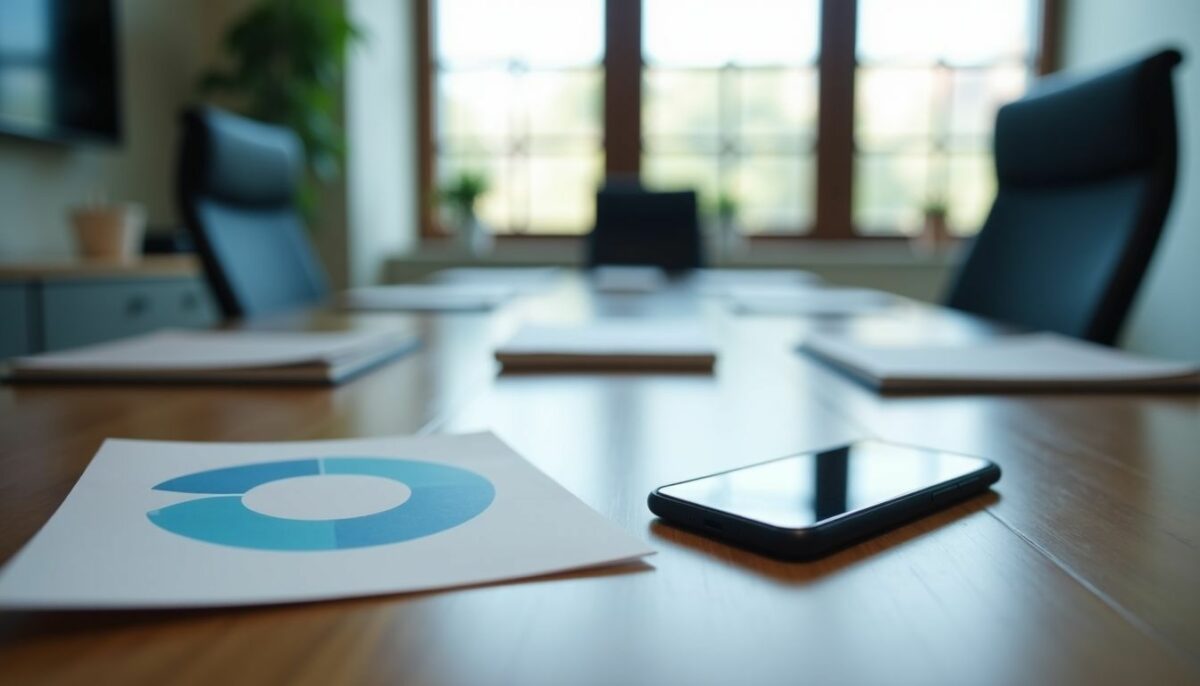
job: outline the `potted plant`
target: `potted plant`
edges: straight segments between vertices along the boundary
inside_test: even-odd
[[[464,170],[445,183],[439,190],[439,198],[451,215],[451,220],[464,246],[471,255],[480,256],[488,252],[493,244],[491,234],[478,218],[476,211],[477,200],[488,190],[488,180],[482,173]]]
[[[331,181],[340,176],[346,145],[340,121],[340,96],[347,48],[361,36],[340,0],[260,0],[229,28],[222,41],[227,56],[226,65],[209,69],[200,77],[199,90],[203,96],[222,95],[224,104],[249,117],[291,128],[304,144],[309,174],[300,187],[298,202],[310,219],[316,209],[318,184]]]
[[[927,200],[923,207],[923,227],[915,242],[924,252],[935,254],[940,251],[950,238],[947,226],[948,205],[944,198],[934,196]]]
[[[715,212],[717,223],[716,239],[718,243],[720,256],[727,260],[740,248],[740,234],[737,224],[737,216],[739,212],[739,203],[735,195],[726,191],[721,191],[716,198]]]

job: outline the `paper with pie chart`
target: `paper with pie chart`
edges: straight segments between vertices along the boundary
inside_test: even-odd
[[[495,582],[631,561],[654,552],[641,541],[600,516],[489,433],[454,436],[402,437],[285,443],[196,443],[108,439],[50,522],[0,571],[0,606],[18,608],[157,608],[269,604],[420,591]]]

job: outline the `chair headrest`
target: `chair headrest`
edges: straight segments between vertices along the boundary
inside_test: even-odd
[[[273,206],[292,203],[297,186],[303,172],[303,149],[298,137],[288,128],[263,123],[211,107],[191,109],[184,116],[183,176],[192,192],[226,202],[247,205]]]
[[[1171,71],[1183,58],[1177,50],[1166,50],[1122,67],[1083,79],[1049,77],[1038,84],[1027,97],[999,109],[995,131],[996,172],[1002,183],[1027,184],[1064,183],[1109,177],[1149,167],[1174,135]]]

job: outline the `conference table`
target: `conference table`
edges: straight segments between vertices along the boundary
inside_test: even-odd
[[[340,386],[0,385],[0,560],[8,560],[49,518],[106,437],[207,441],[269,441],[491,431],[576,496],[657,551],[643,562],[464,589],[282,606],[170,611],[0,612],[0,683],[795,684],[1200,683],[1200,398],[1184,394],[882,395],[795,349],[806,333],[822,329],[869,341],[975,341],[1003,333],[1003,327],[937,307],[904,301],[884,310],[842,317],[738,315],[683,276],[654,294],[599,294],[582,274],[568,274],[549,289],[485,313],[349,314],[320,308],[239,324],[251,328],[302,330],[403,326],[422,336],[420,350]],[[664,524],[647,510],[646,495],[660,485],[867,436],[986,457],[1000,465],[1004,475],[992,491],[810,563],[779,562]],[[720,351],[714,373],[500,373],[492,349],[523,322],[581,322],[620,316],[661,322],[700,319],[716,333]]]

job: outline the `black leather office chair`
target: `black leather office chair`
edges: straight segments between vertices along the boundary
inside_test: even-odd
[[[184,114],[184,133],[178,173],[178,198],[186,225],[194,238],[210,284],[226,318],[252,316],[314,303],[327,295],[326,278],[306,236],[303,220],[295,204],[295,191],[304,169],[303,150],[299,139],[286,128],[264,124],[213,108],[197,108]]]
[[[634,182],[622,181],[608,184],[596,193],[596,225],[587,240],[587,266],[612,265],[639,265],[654,266],[673,271],[703,267],[702,247],[696,195],[694,191],[655,192],[646,190]]]
[[[1177,135],[1171,70],[1182,60],[1178,51],[1168,50],[1110,71],[1082,79],[1051,78],[1038,85],[1027,97],[999,109],[995,130],[995,160],[999,191],[987,219],[958,274],[947,300],[948,306],[1033,329],[1053,331],[1105,344],[1114,343],[1157,243],[1170,204],[1175,183]]]

